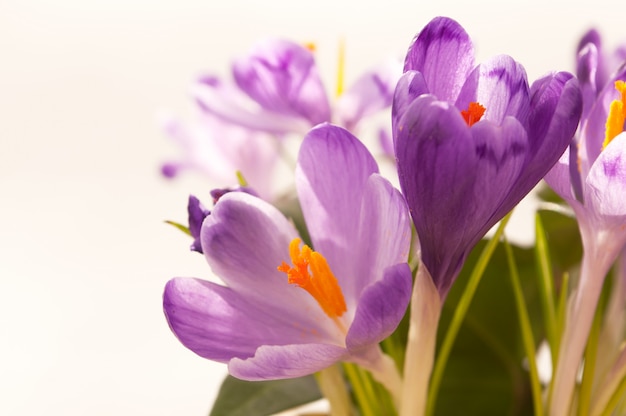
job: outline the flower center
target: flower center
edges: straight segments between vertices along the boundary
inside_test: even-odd
[[[604,150],[612,140],[618,135],[624,131],[624,125],[626,118],[626,82],[619,80],[615,82],[615,88],[621,95],[620,99],[617,99],[611,102],[609,113],[606,123],[606,128],[605,139],[602,146]]]
[[[486,108],[480,104],[476,102],[470,102],[467,110],[462,110],[461,113],[462,116],[466,122],[470,127],[481,119],[485,112]]]
[[[331,318],[335,319],[342,316],[346,312],[347,308],[343,294],[337,280],[333,274],[325,258],[319,253],[311,250],[309,246],[305,245],[300,249],[300,238],[294,238],[289,245],[289,249],[291,260],[294,266],[290,267],[285,261],[276,269],[287,274],[289,283],[294,284],[304,289],[315,299],[326,314]]]

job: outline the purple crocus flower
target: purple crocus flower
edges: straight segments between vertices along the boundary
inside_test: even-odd
[[[225,282],[225,286],[193,278],[175,278],[167,283],[164,295],[164,310],[171,329],[183,344],[202,357],[227,363],[232,376],[248,380],[260,380],[297,377],[323,369],[340,360],[354,361],[368,368],[383,379],[389,370],[377,343],[393,332],[408,306],[412,277],[407,261],[411,235],[408,211],[401,194],[379,175],[376,163],[362,144],[347,131],[325,123],[307,133],[300,150],[296,173],[296,186],[312,241],[312,249],[303,244],[291,222],[269,203],[243,192],[232,192],[222,196],[202,225],[200,239],[205,256],[213,272]]]
[[[590,40],[578,51],[577,72],[586,76],[581,76],[581,86],[585,94],[585,111],[576,137],[573,143],[546,177],[548,183],[572,208],[577,218],[584,250],[578,287],[572,294],[554,378],[551,408],[551,415],[565,415],[570,404],[578,367],[582,356],[602,287],[607,273],[626,241],[626,134],[625,130],[626,110],[626,62],[602,85],[595,74],[606,71],[605,62],[598,53],[599,39],[587,36]]]
[[[391,105],[394,87],[402,70],[392,62],[385,63],[365,73],[346,91],[340,94],[334,107],[329,100],[318,72],[311,49],[290,41],[279,39],[266,39],[255,44],[250,53],[234,62],[232,71],[235,84],[230,83],[213,76],[205,76],[197,83],[194,94],[201,108],[226,122],[245,127],[249,129],[281,135],[289,133],[304,133],[319,123],[333,121],[352,131],[361,119]]]
[[[577,80],[570,74],[561,72],[548,75],[538,80],[529,88],[524,68],[509,56],[498,56],[475,66],[472,41],[463,28],[453,19],[440,17],[432,20],[415,38],[407,53],[404,73],[396,89],[392,111],[394,142],[401,188],[407,200],[420,242],[422,262],[428,270],[442,298],[446,295],[472,247],[536,185],[562,154],[574,134],[581,112],[581,95]]]

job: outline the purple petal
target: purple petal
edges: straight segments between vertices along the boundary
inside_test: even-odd
[[[399,80],[393,97],[392,116],[392,131],[395,131],[399,121],[411,103],[418,97],[429,92],[422,73],[415,71],[407,71]]]
[[[404,315],[410,299],[412,283],[412,274],[408,264],[403,263],[388,267],[385,271],[383,279],[367,287],[361,295],[353,322],[346,338],[346,343],[349,350],[357,350],[378,343],[393,333]]]
[[[507,204],[502,207],[498,214],[503,216],[519,202],[547,173],[559,159],[570,143],[576,130],[582,109],[582,99],[578,82],[570,73],[560,72],[537,80],[531,87],[531,112],[529,120],[529,145],[528,158],[524,172],[511,191],[512,196]]]
[[[594,44],[589,44],[580,50],[577,57],[576,75],[580,83],[583,100],[583,107],[582,118],[586,119],[593,104],[595,102],[599,87],[596,82],[596,78],[599,62],[599,53]]]
[[[587,184],[589,187],[586,199],[594,212],[614,224],[618,224],[625,229],[626,216],[626,133],[621,133],[613,139],[605,149],[600,154],[591,168],[587,177]]]
[[[378,168],[372,156],[361,142],[345,129],[327,124],[323,124],[312,129],[304,139],[299,154],[296,172],[296,184],[305,220],[310,231],[314,249],[324,255],[343,289],[345,280],[355,276],[356,260],[353,259],[355,252],[354,248],[358,241],[360,221],[359,214],[364,191],[370,175],[378,172]],[[344,294],[348,303],[356,301],[349,292]]]
[[[454,20],[444,17],[437,17],[427,24],[414,40],[407,53],[404,70],[406,71],[413,70],[421,72],[425,78],[429,91],[439,99],[454,103],[468,74],[474,65],[474,54],[472,42],[465,30]]]
[[[256,44],[249,55],[236,61],[233,67],[233,74],[238,86],[264,108],[280,114],[303,117],[313,125],[330,120],[330,107],[326,93],[318,74],[312,53],[298,44],[284,40],[274,39],[267,39]]]
[[[407,206],[404,198],[388,181],[378,174],[373,174],[368,180],[364,189],[360,210],[353,213],[360,216],[359,235],[353,243],[351,263],[355,264],[356,272],[343,286],[344,292],[351,292],[354,299],[359,299],[364,288],[381,279],[389,266],[399,263],[404,263],[408,261],[411,239],[411,224]]]
[[[273,346],[261,346],[256,352],[254,357],[246,359],[232,359],[229,364],[229,373],[235,377],[245,380],[253,381],[294,378],[311,374],[322,370],[347,357],[347,350],[343,347],[325,344],[295,344],[297,345]]]
[[[205,218],[210,215],[210,211],[206,209],[196,196],[190,195],[188,201],[188,218],[189,230],[194,240],[191,246],[191,250],[202,253],[202,249],[200,241],[200,233],[202,224]]]
[[[206,258],[213,272],[218,276],[232,289],[249,301],[272,308],[300,323],[307,323],[307,328],[316,328],[329,327],[328,331],[334,331],[334,326],[314,299],[304,289],[288,283],[286,274],[278,271],[277,267],[283,262],[290,263],[288,246],[291,241],[298,236],[293,226],[276,208],[262,200],[242,192],[235,192],[223,196],[203,224],[201,235],[202,247]]]
[[[392,103],[394,90],[402,72],[401,63],[392,61],[378,67],[371,71],[364,74],[344,93],[339,97],[336,107],[337,116],[342,126],[349,130],[353,130],[359,120],[367,116],[375,113],[385,108],[390,107]]]
[[[526,132],[521,124],[512,117],[507,117],[500,126],[487,120],[481,121],[469,128],[456,108],[427,96],[422,96],[407,110],[397,137],[396,148],[401,186],[406,197],[421,245],[422,260],[429,270],[442,297],[446,294],[470,249],[500,217],[493,215],[510,197],[508,191],[518,178],[525,161],[528,147]]]
[[[475,68],[470,74],[462,89],[456,102],[456,107],[461,110],[466,110],[471,102],[477,102],[484,106],[486,110],[483,118],[499,124],[508,116],[516,117],[525,127],[530,109],[529,90],[526,73],[523,67],[509,56],[502,55],[493,58]]]
[[[604,87],[598,95],[597,99],[589,112],[588,118],[583,126],[582,137],[586,153],[586,160],[591,164],[599,155],[602,149],[602,145],[605,139],[606,123],[608,117],[610,105],[612,101],[619,98],[619,94],[616,90],[614,85],[616,80],[626,81],[626,63],[620,67],[620,68]]]
[[[186,278],[177,278],[169,281],[166,286],[163,301],[164,311],[171,329],[184,345],[202,357],[222,362],[226,362],[235,357],[246,358],[253,356],[259,345],[282,345],[295,343],[328,342],[333,340],[315,327],[306,327],[291,314],[285,314],[269,307],[260,307],[229,288],[198,279]]]
[[[218,118],[223,121],[252,130],[256,130],[276,134],[282,134],[292,132],[302,132],[307,131],[311,124],[308,120],[289,114],[277,113],[261,107],[257,103],[253,102],[237,88],[223,83],[212,85],[200,82],[193,87],[191,92],[199,107],[207,113]]]

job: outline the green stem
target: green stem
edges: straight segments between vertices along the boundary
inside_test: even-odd
[[[602,416],[612,416],[613,410],[617,407],[621,400],[623,400],[626,394],[626,373],[620,383],[618,387],[615,391],[601,415]]]
[[[520,325],[523,343],[528,361],[532,394],[533,398],[534,412],[534,416],[543,416],[543,410],[541,384],[539,378],[535,354],[536,350],[530,320],[518,274],[517,267],[512,249],[505,237],[504,239],[504,245],[507,257],[513,289]]]
[[[316,379],[321,392],[328,400],[330,404],[330,416],[349,416],[352,414],[351,407],[351,402],[341,370],[338,365],[334,365],[315,374]]]
[[[556,356],[559,349],[558,340],[556,310],[554,300],[553,275],[551,269],[549,252],[545,230],[542,223],[541,216],[537,213],[535,217],[535,234],[536,238],[535,253],[539,271],[538,275],[539,281],[539,290],[546,330],[546,337],[550,346],[552,362],[556,362]]]
[[[473,270],[466,287],[459,301],[452,319],[435,362],[434,368],[431,379],[427,402],[426,415],[430,416],[434,414],[435,401],[440,387],[446,365],[453,345],[464,318],[470,305],[476,290],[488,263],[511,216],[509,212],[502,220],[493,237],[487,244],[483,250]]]
[[[356,365],[349,363],[344,363],[343,367],[352,387],[355,398],[362,416],[377,416],[375,405],[376,404],[371,402],[366,386],[364,386],[361,376]]]

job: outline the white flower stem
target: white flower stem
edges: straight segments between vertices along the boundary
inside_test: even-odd
[[[421,416],[425,414],[429,383],[434,361],[437,329],[441,311],[441,301],[438,291],[433,282],[430,274],[424,265],[420,264],[416,276],[411,300],[410,323],[405,360],[404,377],[404,384],[399,416]]]
[[[330,416],[348,416],[352,415],[351,402],[342,373],[338,365],[334,365],[316,373],[316,379],[322,395],[330,402]]]

